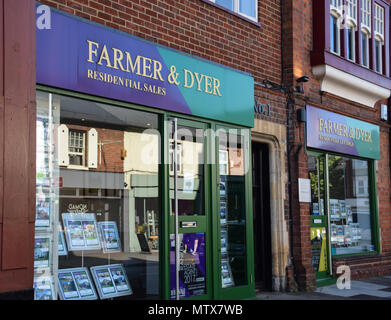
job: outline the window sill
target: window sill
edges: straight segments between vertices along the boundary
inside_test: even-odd
[[[377,101],[389,98],[391,85],[391,79],[387,76],[378,73],[372,70],[327,51],[318,53],[314,52],[311,55],[312,71],[318,81],[320,81],[321,91],[330,93],[358,103],[373,109]]]
[[[201,1],[215,7],[231,14],[237,17],[254,25],[260,28],[261,28],[261,24],[260,23],[255,21],[240,14],[226,8],[222,6],[207,0],[199,0]]]
[[[332,255],[332,259],[347,259],[352,260],[367,259],[368,257],[372,258],[376,258],[380,256],[380,253],[376,251],[367,251],[369,252],[356,253],[350,254]]]
[[[321,52],[311,52],[311,64],[313,67],[319,65],[326,64],[353,75],[386,88],[391,88],[391,80],[388,74],[378,73],[368,67],[362,65],[349,60],[345,58],[330,51],[325,51]]]
[[[65,167],[68,169],[75,170],[81,170],[88,171],[89,169],[88,167],[84,166],[73,165],[69,165]]]

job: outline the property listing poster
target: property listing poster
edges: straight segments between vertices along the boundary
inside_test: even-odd
[[[132,288],[128,279],[123,265],[119,264],[115,264],[111,265],[107,265],[91,267],[91,272],[98,290],[98,293],[101,299],[112,298],[127,295],[133,294]]]
[[[66,239],[68,243],[68,247],[69,251],[84,250],[98,250],[102,247],[99,240],[97,224],[95,214],[91,213],[63,213],[62,216],[63,218],[64,228],[66,235]]]
[[[117,252],[121,251],[120,238],[119,236],[117,227],[116,222],[112,221],[105,221],[103,222],[98,222],[98,226],[101,237],[101,240],[104,253]]]
[[[90,277],[87,268],[72,268],[70,269],[62,269],[58,271],[58,281],[60,292],[60,296],[62,300],[93,300],[98,299]]]
[[[206,275],[205,252],[205,233],[186,233],[184,234],[180,234],[180,260],[179,283],[180,298],[202,295],[206,293]],[[176,286],[175,275],[175,235],[171,235],[170,238],[170,272],[171,294],[171,298],[174,299]]]

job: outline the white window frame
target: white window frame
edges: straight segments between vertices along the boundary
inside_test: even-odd
[[[383,38],[380,38],[379,35],[376,35],[375,38],[375,43],[374,58],[375,62],[374,66],[375,72],[382,74],[383,68],[383,58],[382,54],[383,50],[383,46],[384,42],[383,43]],[[379,43],[380,47],[379,55],[378,53],[377,55],[376,49],[376,43]],[[380,71],[376,70],[376,62],[377,58],[379,61],[379,65]]]
[[[69,128],[68,137],[68,154],[69,160],[71,155],[83,156],[82,157],[82,165],[78,165],[72,164],[71,163],[70,159],[69,162],[68,168],[85,168],[86,166],[86,132],[80,130],[70,129]],[[83,143],[82,148],[82,152],[79,152],[71,151],[71,148],[75,148],[75,147],[71,145],[71,137],[72,133],[81,133],[82,135]],[[81,146],[77,146],[78,149]]]
[[[227,150],[219,150],[219,170],[220,170],[219,174],[222,175],[229,175],[229,155]],[[224,171],[221,170],[222,165],[224,167]]]
[[[375,36],[379,36],[384,43],[384,26],[385,12],[384,8],[376,3],[374,5],[374,26]]]
[[[351,47],[352,55],[352,59],[349,59],[348,55],[347,58],[350,62],[351,61],[355,62],[356,58],[356,37],[355,33],[357,29],[356,24],[352,23],[354,22],[350,20],[347,23],[347,29],[346,33],[348,33],[350,28],[352,31],[352,49]],[[348,39],[347,35],[346,38],[346,45],[349,46]]]
[[[369,44],[370,34],[367,29],[368,28],[362,28],[361,31],[360,37],[361,55],[361,65],[366,68],[367,68],[371,67],[369,65],[370,58],[369,51]],[[367,36],[366,54],[367,65],[363,63],[363,59],[362,58],[364,53],[364,49],[362,45],[362,35],[364,32]]]
[[[342,0],[331,0],[330,3],[330,8],[340,12],[342,8]]]
[[[255,9],[255,17],[252,17],[243,13],[239,11],[239,1],[241,0],[233,0],[233,12],[255,22],[258,22],[258,1],[256,0],[251,0],[249,1],[254,1]],[[207,0],[209,1],[216,4],[216,0]],[[226,9],[231,11],[231,9],[227,8]],[[340,1],[342,0],[338,0]]]
[[[370,37],[371,33],[371,18],[372,0],[362,0],[361,5],[361,28],[366,30]]]
[[[338,25],[338,18],[339,20],[341,16],[341,12],[340,9],[332,8],[330,11],[330,24],[331,22],[331,17],[333,17],[337,19],[337,30],[338,28],[336,35],[335,34],[337,41],[336,40],[337,45],[337,51],[332,51],[330,45],[330,52],[337,55],[341,55],[341,39]]]
[[[357,27],[357,0],[346,0],[347,14],[348,19],[354,23]]]

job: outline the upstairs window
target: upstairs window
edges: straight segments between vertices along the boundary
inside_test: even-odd
[[[221,6],[242,16],[249,19],[257,22],[258,18],[258,14],[257,13],[258,9],[256,0],[207,0],[209,1],[216,4]]]
[[[361,13],[361,25],[363,28],[367,28],[367,30],[370,34],[371,26],[371,0],[362,0]]]
[[[347,17],[354,21],[357,21],[357,0],[346,0],[347,12]]]
[[[346,0],[346,13],[345,11],[346,17],[346,58],[351,61],[355,62],[356,56],[355,47],[356,49],[356,43],[357,17],[357,0]]]
[[[352,60],[350,61],[355,61],[355,29],[354,25],[350,25],[350,23],[347,27],[346,36],[346,55],[347,59]]]
[[[337,13],[333,11],[330,15],[330,50],[334,53],[339,55],[340,53],[340,33],[338,20],[339,18]]]
[[[361,32],[361,64],[365,67],[369,68],[369,34],[367,30],[363,29]]]
[[[330,2],[331,8],[333,8],[339,10],[340,10],[342,4],[342,0],[331,0]]]
[[[384,37],[384,8],[377,4],[375,4],[374,7],[374,28],[375,32],[383,37]]]
[[[384,34],[384,8],[377,4],[375,4],[374,7],[374,21],[375,43],[375,50],[374,57],[375,71],[379,73],[383,73],[383,56]]]

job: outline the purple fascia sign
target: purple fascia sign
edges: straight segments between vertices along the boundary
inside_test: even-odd
[[[254,79],[245,73],[152,43],[148,41],[108,27],[52,9],[49,15],[37,4],[36,48],[37,52],[36,80],[38,84],[156,108],[191,115],[253,127]]]

